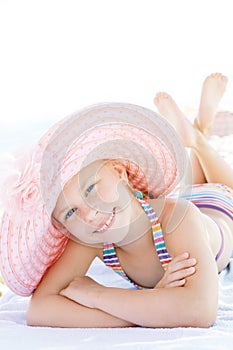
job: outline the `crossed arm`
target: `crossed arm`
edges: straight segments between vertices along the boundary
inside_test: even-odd
[[[183,326],[208,327],[215,321],[217,310],[217,299],[218,291],[217,270],[213,255],[203,234],[204,227],[199,212],[192,206],[187,212],[184,219],[177,229],[167,239],[167,244],[172,256],[180,255],[184,250],[197,258],[196,273],[189,277],[183,287],[157,288],[146,290],[131,290],[105,287],[84,276],[91,262],[95,258],[96,252],[87,247],[76,247],[74,242],[70,242],[70,246],[55,266],[51,268],[32,298],[27,317],[28,323],[32,325],[67,327],[123,327],[137,325],[147,327],[178,327]]]
[[[97,309],[91,309],[60,295],[60,291],[72,281],[77,276],[83,277],[87,271],[92,261],[98,253],[95,250],[89,247],[79,245],[73,241],[69,241],[63,254],[57,262],[51,267],[43,278],[37,289],[32,296],[27,313],[27,324],[33,326],[66,327],[124,327],[132,325],[132,324]]]

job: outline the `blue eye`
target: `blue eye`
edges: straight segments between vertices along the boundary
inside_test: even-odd
[[[85,194],[87,195],[92,191],[95,186],[95,184],[93,184],[89,186],[86,190]]]
[[[77,209],[73,208],[72,209],[68,211],[65,217],[65,219],[69,219],[73,214],[76,210]]]

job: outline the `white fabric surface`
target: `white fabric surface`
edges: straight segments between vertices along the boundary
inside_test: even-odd
[[[13,349],[36,350],[51,350],[96,349],[102,350],[111,348],[114,349],[164,349],[168,350],[173,349],[192,349],[196,350],[205,349],[217,350],[222,349],[233,349],[233,258],[228,267],[219,276],[219,303],[218,316],[214,325],[207,329],[194,328],[156,329],[143,328],[93,329],[72,329],[41,327],[30,327],[26,325],[25,317],[29,298],[24,298],[16,295],[8,290],[0,300],[0,349],[5,350]],[[95,260],[88,273],[98,281],[106,285],[126,288],[130,285],[120,277],[104,266],[99,260]],[[229,163],[233,165],[233,135],[222,138],[214,137],[211,141],[214,147],[216,147]]]
[[[145,328],[89,329],[74,329],[39,327],[31,327],[27,326],[25,321],[26,311],[29,299],[15,295],[11,292],[7,292],[0,300],[0,348],[3,350],[13,349],[36,350],[50,350],[97,349],[102,350],[111,348],[116,349],[164,349],[168,350],[173,349],[209,349],[233,349],[233,258],[228,269],[225,269],[219,276],[219,307],[217,321],[211,328],[207,329],[194,328],[156,329]],[[100,261],[96,260],[92,265],[89,271],[89,275],[106,285],[121,287],[128,287],[128,283],[107,268]]]

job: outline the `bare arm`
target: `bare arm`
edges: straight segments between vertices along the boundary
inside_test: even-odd
[[[61,290],[67,286],[74,277],[79,276],[84,276],[97,254],[96,250],[92,248],[78,245],[77,243],[70,241],[67,246],[65,251],[62,256],[48,272],[44,277],[31,299],[27,315],[27,324],[33,326],[69,327],[125,327],[130,326],[133,324],[100,310],[86,307],[64,297],[59,294]]]
[[[191,256],[195,256],[197,260],[196,273],[188,278],[187,282],[184,287],[168,288],[145,290],[125,290],[114,288],[108,288],[95,284],[92,289],[87,279],[87,287],[82,283],[77,283],[76,296],[76,300],[83,304],[103,311],[132,323],[146,327],[178,327],[183,326],[204,327],[208,327],[215,321],[217,310],[218,289],[217,268],[204,231],[205,227],[203,223],[201,214],[198,209],[191,205],[187,211],[182,221],[172,234],[167,235],[166,242],[168,248],[171,255],[175,256],[179,254],[183,251],[188,251]]]
[[[31,326],[47,326],[51,327],[74,328],[87,328],[98,327],[98,328],[105,327],[124,327],[133,326],[133,324],[124,320],[122,320],[98,309],[92,309],[79,304],[64,297],[59,295],[49,295],[39,299],[34,299],[31,303],[27,317],[27,324]]]
[[[72,280],[78,281],[79,286],[85,287],[85,274],[90,264],[99,252],[89,247],[80,246],[75,243],[70,241],[63,255],[59,260],[48,272],[41,282],[38,288],[32,297],[27,315],[27,323],[32,326],[72,327],[123,327],[132,326],[135,324],[109,314],[100,309],[87,307],[65,297],[60,294],[61,290],[69,285]],[[184,285],[186,277],[195,271],[187,271],[186,268],[195,265],[195,263],[190,264],[187,260],[188,254],[175,258],[170,265],[168,270],[158,285],[161,288]],[[91,286],[88,286],[88,291],[91,291]],[[90,285],[97,285],[92,281]],[[98,254],[102,254],[101,250]]]

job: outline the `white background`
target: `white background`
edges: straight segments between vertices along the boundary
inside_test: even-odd
[[[197,109],[201,90],[201,85],[205,77],[213,72],[222,72],[229,77],[228,89],[222,101],[223,109],[233,109],[233,57],[232,40],[233,35],[232,0],[76,0],[0,0],[0,152],[7,151],[19,144],[31,142],[57,120],[87,105],[106,101],[129,102],[153,108],[153,98],[157,91],[166,91],[171,94],[181,107],[189,106]]]

